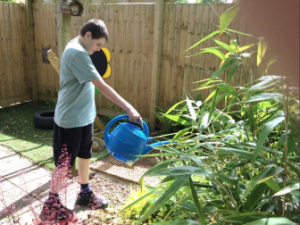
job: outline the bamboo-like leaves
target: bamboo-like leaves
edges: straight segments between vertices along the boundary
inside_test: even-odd
[[[195,54],[187,56],[185,57],[191,57],[206,53],[211,53],[215,55],[221,59],[221,60],[225,60],[226,59],[224,54],[220,51],[214,48],[209,48],[205,49]]]
[[[282,102],[283,97],[282,94],[276,93],[261,93],[254,95],[247,99],[241,102],[242,103],[247,103],[261,101],[270,100],[274,100],[278,102]]]
[[[254,161],[259,153],[265,141],[269,135],[272,129],[280,123],[285,119],[284,115],[280,114],[272,117],[267,123],[263,125],[262,130],[259,136],[255,150],[252,161]]]
[[[236,62],[235,62],[229,73],[229,76],[227,82],[230,83],[232,79],[233,78],[236,71],[242,63],[243,62],[238,62],[240,61]]]
[[[257,204],[262,198],[265,191],[267,187],[267,185],[263,183],[258,185],[252,190],[252,191],[244,203],[243,210],[243,212],[251,212]]]
[[[130,204],[128,205],[119,212],[121,212],[125,211],[136,204],[140,202],[144,199],[153,194],[155,191],[150,191],[152,192],[149,192],[136,200]]]
[[[202,224],[196,221],[190,220],[173,220],[171,221],[167,221],[155,223],[152,224],[154,225],[202,225]]]
[[[177,132],[175,136],[173,137],[172,141],[177,141],[178,140],[183,136],[188,133],[191,129],[190,127],[183,129]]]
[[[245,94],[246,96],[253,95],[255,92],[263,90],[267,88],[276,85],[279,81],[280,83],[281,77],[279,76],[274,76],[268,75],[270,76],[266,76],[259,78],[260,82],[252,86],[247,90]]]
[[[283,195],[288,194],[295,190],[299,190],[300,188],[300,183],[295,183],[297,184],[294,184],[287,186],[272,196],[279,196]]]
[[[214,40],[218,45],[227,50],[230,52],[235,52],[235,50],[231,47],[225,43],[215,39]]]
[[[230,67],[234,65],[235,63],[235,62],[240,58],[237,57],[233,58],[229,60],[220,68],[215,72],[213,74],[211,77],[211,80],[213,80],[220,76],[220,75]]]
[[[190,114],[191,117],[194,122],[196,122],[197,117],[196,114],[195,109],[193,108],[191,100],[187,97],[186,96],[186,100],[187,104]]]
[[[145,220],[159,209],[171,198],[176,198],[176,209],[182,209],[183,213],[169,221],[154,223],[159,225],[178,224],[199,225],[197,221],[180,219],[192,212],[202,224],[205,224],[204,212],[208,212],[207,216],[213,223],[262,224],[295,224],[287,219],[273,216],[285,206],[275,206],[284,198],[292,205],[297,197],[295,193],[299,188],[299,182],[281,189],[283,184],[277,179],[284,169],[278,166],[280,161],[284,159],[283,149],[287,152],[289,161],[283,165],[288,166],[288,176],[299,172],[295,159],[297,153],[295,143],[293,130],[290,126],[291,119],[287,122],[288,127],[282,126],[286,115],[282,112],[293,114],[289,118],[299,118],[299,111],[298,107],[289,110],[292,101],[288,100],[288,111],[282,109],[284,100],[290,98],[282,94],[279,84],[284,78],[271,75],[262,77],[255,82],[247,80],[245,86],[231,86],[233,79],[241,79],[243,75],[256,71],[248,68],[244,59],[257,52],[257,66],[261,65],[263,61],[266,50],[266,45],[264,41],[243,45],[239,43],[240,37],[235,38],[226,43],[214,38],[217,46],[201,49],[195,55],[206,53],[213,54],[222,60],[219,68],[213,72],[209,70],[210,78],[195,82],[200,84],[196,90],[213,89],[203,103],[198,104],[188,97],[184,100],[173,105],[163,116],[185,127],[174,133],[173,140],[179,142],[178,146],[165,148],[161,146],[156,147],[165,152],[160,155],[177,156],[178,159],[161,163],[146,172],[144,176],[164,176],[163,186],[171,185],[162,195],[147,203],[141,212],[141,221]],[[243,35],[251,36],[235,30],[228,29],[228,25],[237,13],[238,8],[233,8],[222,14],[220,30],[211,33],[196,43],[185,51],[191,50],[207,40],[225,32]],[[200,188],[196,190],[196,179],[201,185],[209,182],[217,193],[211,193],[211,189]],[[217,103],[225,99],[225,109],[216,109]],[[174,194],[179,190],[184,191],[184,195]],[[226,81],[219,78],[222,74],[227,76]],[[231,116],[224,115],[227,109]],[[186,195],[187,187],[192,192]],[[232,112],[232,108],[237,108],[237,112]],[[195,183],[190,177],[194,174]],[[286,134],[293,136],[293,138],[284,136]],[[219,217],[210,217],[213,213]],[[173,216],[168,213],[168,219]],[[157,189],[156,193],[161,194]],[[258,46],[258,50],[253,49]],[[285,149],[287,139],[287,149]],[[281,196],[275,199],[271,198]],[[276,211],[272,207],[276,207]]]
[[[259,41],[257,56],[257,66],[259,66],[262,61],[267,49],[267,45],[266,41],[262,39],[262,40]]]
[[[236,15],[239,10],[240,7],[238,6],[234,6],[232,7],[224,12],[225,13],[222,13],[220,20],[220,35],[226,30],[229,25]]]
[[[199,217],[201,222],[201,225],[205,225],[206,224],[204,215],[202,211],[202,210],[197,194],[194,184],[194,183],[191,177],[189,179],[190,188],[192,193],[193,198],[197,211]]]
[[[249,184],[242,197],[245,198],[253,189],[257,184],[264,182],[272,178],[278,174],[279,173],[283,171],[283,168],[279,167],[275,167],[274,169],[274,165],[269,165],[262,170],[260,172]]]
[[[246,224],[250,221],[256,221],[260,219],[264,218],[268,216],[271,216],[270,213],[266,212],[252,212],[250,213],[244,213],[236,215],[226,217],[224,220],[224,221],[229,222],[241,224]]]
[[[216,93],[210,106],[210,109],[208,119],[208,123],[207,121],[208,125],[211,121],[213,114],[214,113],[217,102],[218,92],[219,94],[219,88],[218,90],[217,88]]]
[[[212,37],[220,33],[220,31],[218,30],[216,31],[215,31],[211,33],[196,43],[189,48],[183,52],[183,53],[189,50],[194,48],[199,45],[199,44]]]
[[[264,218],[250,222],[249,222],[244,225],[297,225],[297,223],[295,223],[286,218],[282,217],[273,217],[269,218]]]
[[[176,107],[185,102],[184,100],[182,101],[181,101],[173,105],[166,113],[167,114],[168,114],[173,111]]]
[[[168,200],[184,185],[189,178],[189,176],[180,176],[164,193],[154,204],[151,208],[146,211],[144,215],[139,219],[139,222],[146,220],[148,217],[154,213]]]
[[[182,125],[186,125],[188,126],[192,124],[188,121],[186,120],[185,120],[180,117],[175,115],[165,114],[163,113],[162,115],[169,119]]]
[[[160,170],[147,173],[148,176],[163,176],[167,175],[176,176],[185,176],[194,174],[203,175],[207,175],[212,173],[210,170],[196,167],[192,166],[178,166],[174,167],[166,168]]]

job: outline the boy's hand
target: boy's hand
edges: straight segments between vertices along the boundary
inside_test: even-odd
[[[129,117],[129,121],[133,122],[134,123],[140,123],[143,128],[143,122],[142,118],[138,112],[132,107],[127,111]]]

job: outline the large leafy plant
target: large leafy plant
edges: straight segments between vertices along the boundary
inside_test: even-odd
[[[196,101],[189,97],[178,103],[161,115],[168,119],[184,127],[171,138],[178,143],[174,146],[156,147],[162,151],[159,155],[167,157],[167,161],[162,162],[146,172],[145,176],[163,176],[161,186],[151,190],[157,197],[144,206],[139,213],[139,222],[158,216],[157,212],[162,208],[166,207],[166,211],[162,217],[164,221],[153,224],[295,224],[300,221],[298,216],[299,182],[298,176],[299,170],[299,105],[298,94],[285,77],[272,75],[265,75],[255,80],[255,71],[270,72],[275,59],[265,58],[266,44],[263,40],[257,40],[253,37],[254,43],[244,46],[240,45],[238,39],[231,38],[228,44],[217,38],[224,34],[247,35],[227,28],[238,9],[232,8],[221,15],[220,29],[210,34],[187,50],[200,46],[202,42],[214,37],[216,46],[203,49],[197,54],[213,54],[220,58],[220,66],[216,71],[212,71],[211,77],[199,82],[199,90],[209,88],[213,90],[209,96],[203,101]],[[245,79],[245,86],[234,85],[234,80]],[[251,69],[254,57],[256,61],[256,70]],[[144,179],[140,179],[141,187]]]

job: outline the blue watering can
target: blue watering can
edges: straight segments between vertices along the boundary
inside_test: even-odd
[[[170,141],[157,142],[147,145],[147,141],[148,142],[153,140],[153,138],[149,137],[149,129],[147,124],[143,120],[143,130],[137,125],[135,125],[129,122],[123,122],[118,124],[109,135],[109,131],[113,124],[121,120],[125,119],[129,119],[129,115],[121,115],[112,119],[106,126],[104,132],[104,140],[107,150],[115,157],[119,160],[127,163],[131,164],[141,157],[141,156],[146,154],[153,150],[153,146],[161,145],[170,143]]]

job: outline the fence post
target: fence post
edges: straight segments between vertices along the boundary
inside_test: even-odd
[[[155,109],[157,105],[158,101],[159,87],[159,81],[161,64],[161,60],[162,38],[163,20],[164,0],[155,0],[154,21],[154,26],[153,31],[154,29],[153,40],[153,51],[152,62],[151,83],[150,108],[150,122],[149,126],[150,130],[154,130],[155,126]]]
[[[34,102],[38,100],[38,96],[37,75],[36,57],[35,48],[35,42],[34,29],[33,12],[33,8],[32,1],[34,0],[25,0],[25,4],[26,10],[25,9],[26,17],[26,22],[27,30],[26,34],[27,42],[26,47],[27,45],[27,53],[28,71],[28,75],[31,79],[30,78],[31,84],[31,98]]]
[[[56,31],[57,29],[58,48],[58,57],[60,60],[63,51],[66,45],[71,38],[71,16],[64,16],[61,12],[61,6],[62,0],[57,0],[56,3],[57,11],[56,16],[57,24]]]

